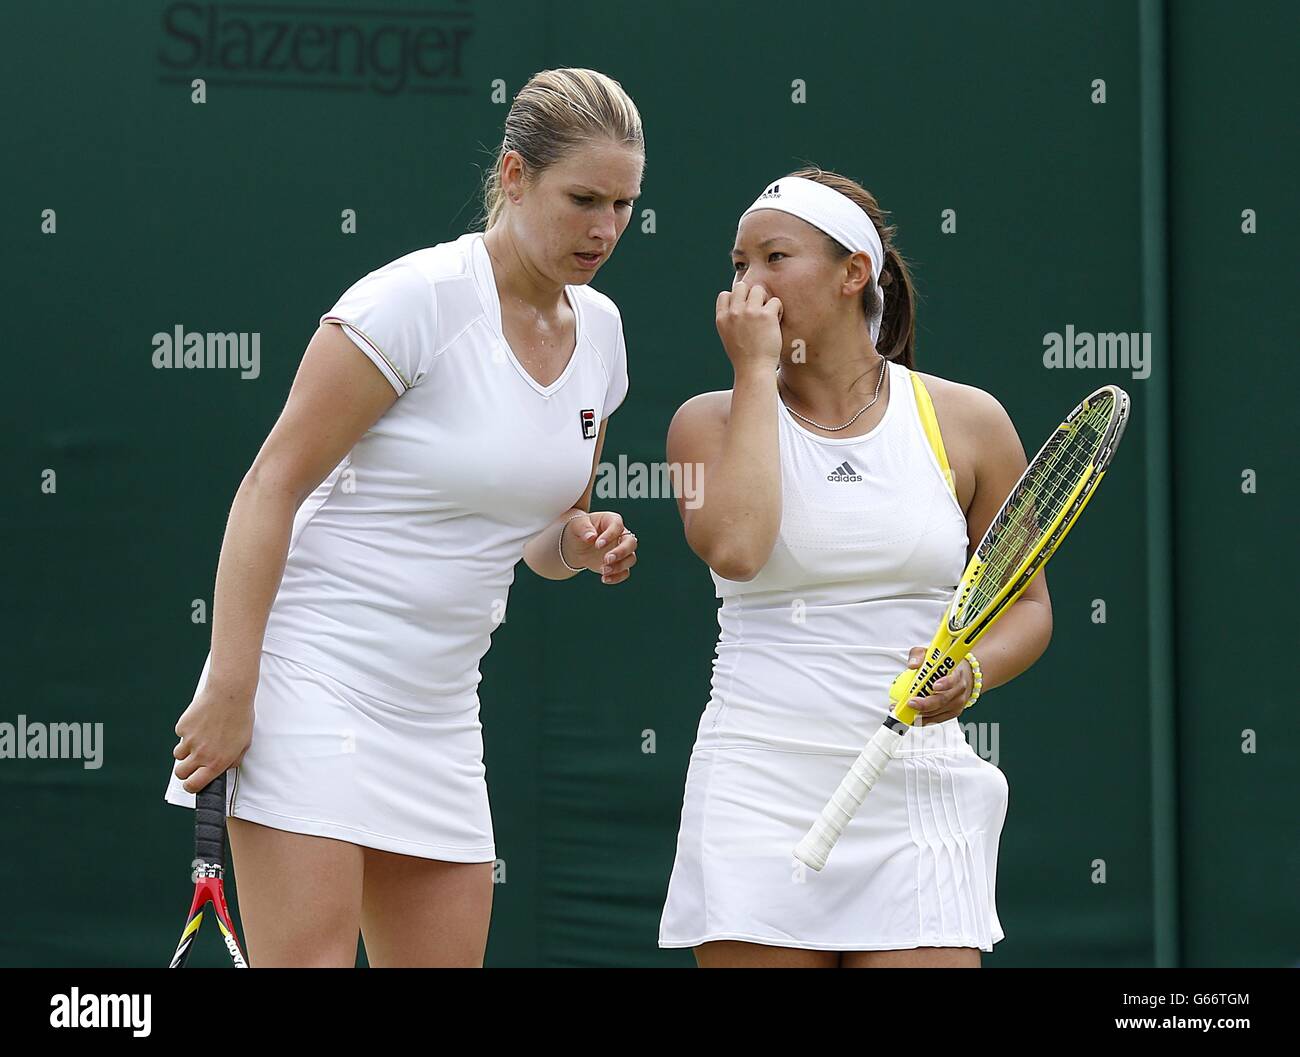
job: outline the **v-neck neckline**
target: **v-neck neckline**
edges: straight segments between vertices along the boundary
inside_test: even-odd
[[[477,233],[474,244],[475,262],[475,274],[488,308],[488,320],[496,337],[500,342],[509,360],[525,381],[542,396],[550,396],[565,383],[575,367],[583,335],[582,316],[577,296],[567,284],[564,289],[565,297],[575,317],[574,345],[568,361],[561,373],[551,384],[544,386],[527,370],[515,354],[504,334],[501,305],[490,254],[486,248],[483,233]]]

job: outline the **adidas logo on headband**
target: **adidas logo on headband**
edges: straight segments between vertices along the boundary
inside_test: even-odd
[[[760,195],[758,201],[762,201],[771,198],[777,198],[781,197],[780,192],[780,187],[779,182],[773,184]]]

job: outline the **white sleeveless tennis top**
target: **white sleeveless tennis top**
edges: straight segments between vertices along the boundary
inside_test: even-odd
[[[879,424],[867,434],[849,439],[827,438],[801,427],[777,395],[783,507],[778,538],[766,566],[749,582],[731,581],[714,574],[720,631],[713,668],[711,701],[700,727],[700,745],[750,746],[856,755],[887,713],[889,684],[906,665],[909,648],[928,644],[966,566],[967,525],[957,499],[932,404],[919,376],[898,362],[889,362],[888,406]]]

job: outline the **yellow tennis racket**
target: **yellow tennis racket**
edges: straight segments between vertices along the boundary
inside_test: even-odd
[[[905,702],[928,695],[935,682],[953,670],[1019,597],[1066,536],[1096,490],[1123,435],[1129,414],[1129,399],[1124,390],[1110,384],[1093,392],[1065,418],[1031,461],[992,522],[966,568],[954,596],[919,668],[904,670],[892,683],[890,697],[894,709],[860,754],[814,824],[795,849],[795,858],[814,869],[821,870],[841,834],[896,753],[918,713]]]

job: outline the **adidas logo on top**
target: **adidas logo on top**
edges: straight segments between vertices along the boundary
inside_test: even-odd
[[[827,476],[827,480],[831,482],[859,482],[863,480],[862,476],[854,469],[847,460],[837,467]]]
[[[759,197],[759,201],[771,198],[780,198],[779,181],[767,188]]]

